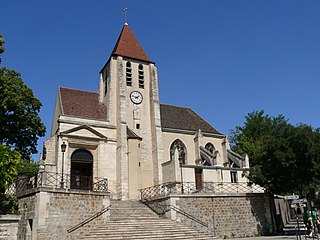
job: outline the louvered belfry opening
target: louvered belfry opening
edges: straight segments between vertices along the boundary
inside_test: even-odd
[[[92,190],[93,184],[93,177],[92,173],[93,165],[93,157],[91,153],[87,150],[83,149],[79,149],[75,151],[74,151],[71,157],[71,189]]]

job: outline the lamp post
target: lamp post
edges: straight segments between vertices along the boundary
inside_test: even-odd
[[[61,181],[60,183],[62,189],[64,186],[64,154],[66,150],[67,145],[66,145],[64,141],[61,145],[62,159],[62,169]]]
[[[183,176],[182,165],[184,162],[183,163],[183,158],[181,157],[179,157],[179,162],[180,170],[181,184],[181,193],[184,193]]]

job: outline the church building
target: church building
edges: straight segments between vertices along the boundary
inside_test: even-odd
[[[231,150],[226,136],[218,131],[192,109],[160,103],[158,83],[158,74],[156,64],[148,56],[133,33],[129,25],[125,24],[110,56],[100,72],[97,92],[93,92],[62,87],[58,88],[50,139],[44,142],[44,151],[42,158],[46,172],[59,174],[63,175],[63,186],[69,189],[90,190],[95,179],[108,178],[108,188],[113,199],[140,199],[140,189],[168,182],[194,182],[197,190],[201,191],[206,182],[227,183],[249,182],[244,174],[249,170],[249,161],[247,156],[241,156]]]

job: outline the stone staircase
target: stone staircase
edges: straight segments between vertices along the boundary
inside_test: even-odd
[[[297,216],[298,218],[298,222],[297,219],[296,218],[292,218],[289,222],[283,229],[283,235],[288,235],[288,236],[292,235],[296,236],[297,235],[304,236],[307,234],[307,230],[303,220],[303,215],[301,214]],[[299,232],[298,229],[298,224],[299,222]]]
[[[133,239],[137,240],[142,239],[159,239],[159,240],[183,239],[206,240],[213,239],[213,237],[208,234],[199,232],[192,228],[176,222],[167,219],[161,218],[149,208],[140,202],[136,201],[111,201],[110,219],[105,226],[100,226],[93,231],[86,234],[81,239],[89,240],[106,239],[110,240],[121,239]]]

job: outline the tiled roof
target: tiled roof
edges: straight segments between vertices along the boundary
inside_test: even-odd
[[[123,28],[116,44],[113,50],[112,55],[117,55],[121,56],[135,59],[140,60],[147,62],[152,62],[149,58],[145,52],[137,39],[130,28],[129,25],[125,24]]]
[[[160,106],[161,115],[161,119],[162,129],[168,128],[167,129],[187,130],[196,131],[200,129],[202,132],[206,133],[221,134],[207,122],[192,110],[193,109],[187,108],[174,106],[170,105],[162,104]]]
[[[107,120],[107,110],[105,106],[99,102],[98,97],[98,93],[86,91],[64,88],[60,87],[59,91],[61,99],[62,109],[62,114],[65,115],[85,118],[97,120]],[[206,133],[221,134],[207,122],[192,110],[193,109],[187,108],[174,106],[170,105],[162,104],[160,106],[162,129],[168,129],[185,130],[198,131],[200,128],[202,132]],[[128,137],[138,137],[129,129],[127,129]]]
[[[98,93],[86,91],[72,89],[59,87],[60,97],[61,97],[62,113],[64,115],[93,119],[98,120],[107,120],[107,112],[106,108],[103,104],[99,103],[98,97]]]
[[[136,134],[130,129],[127,127],[127,138],[130,139],[141,139],[139,140],[143,139]]]

